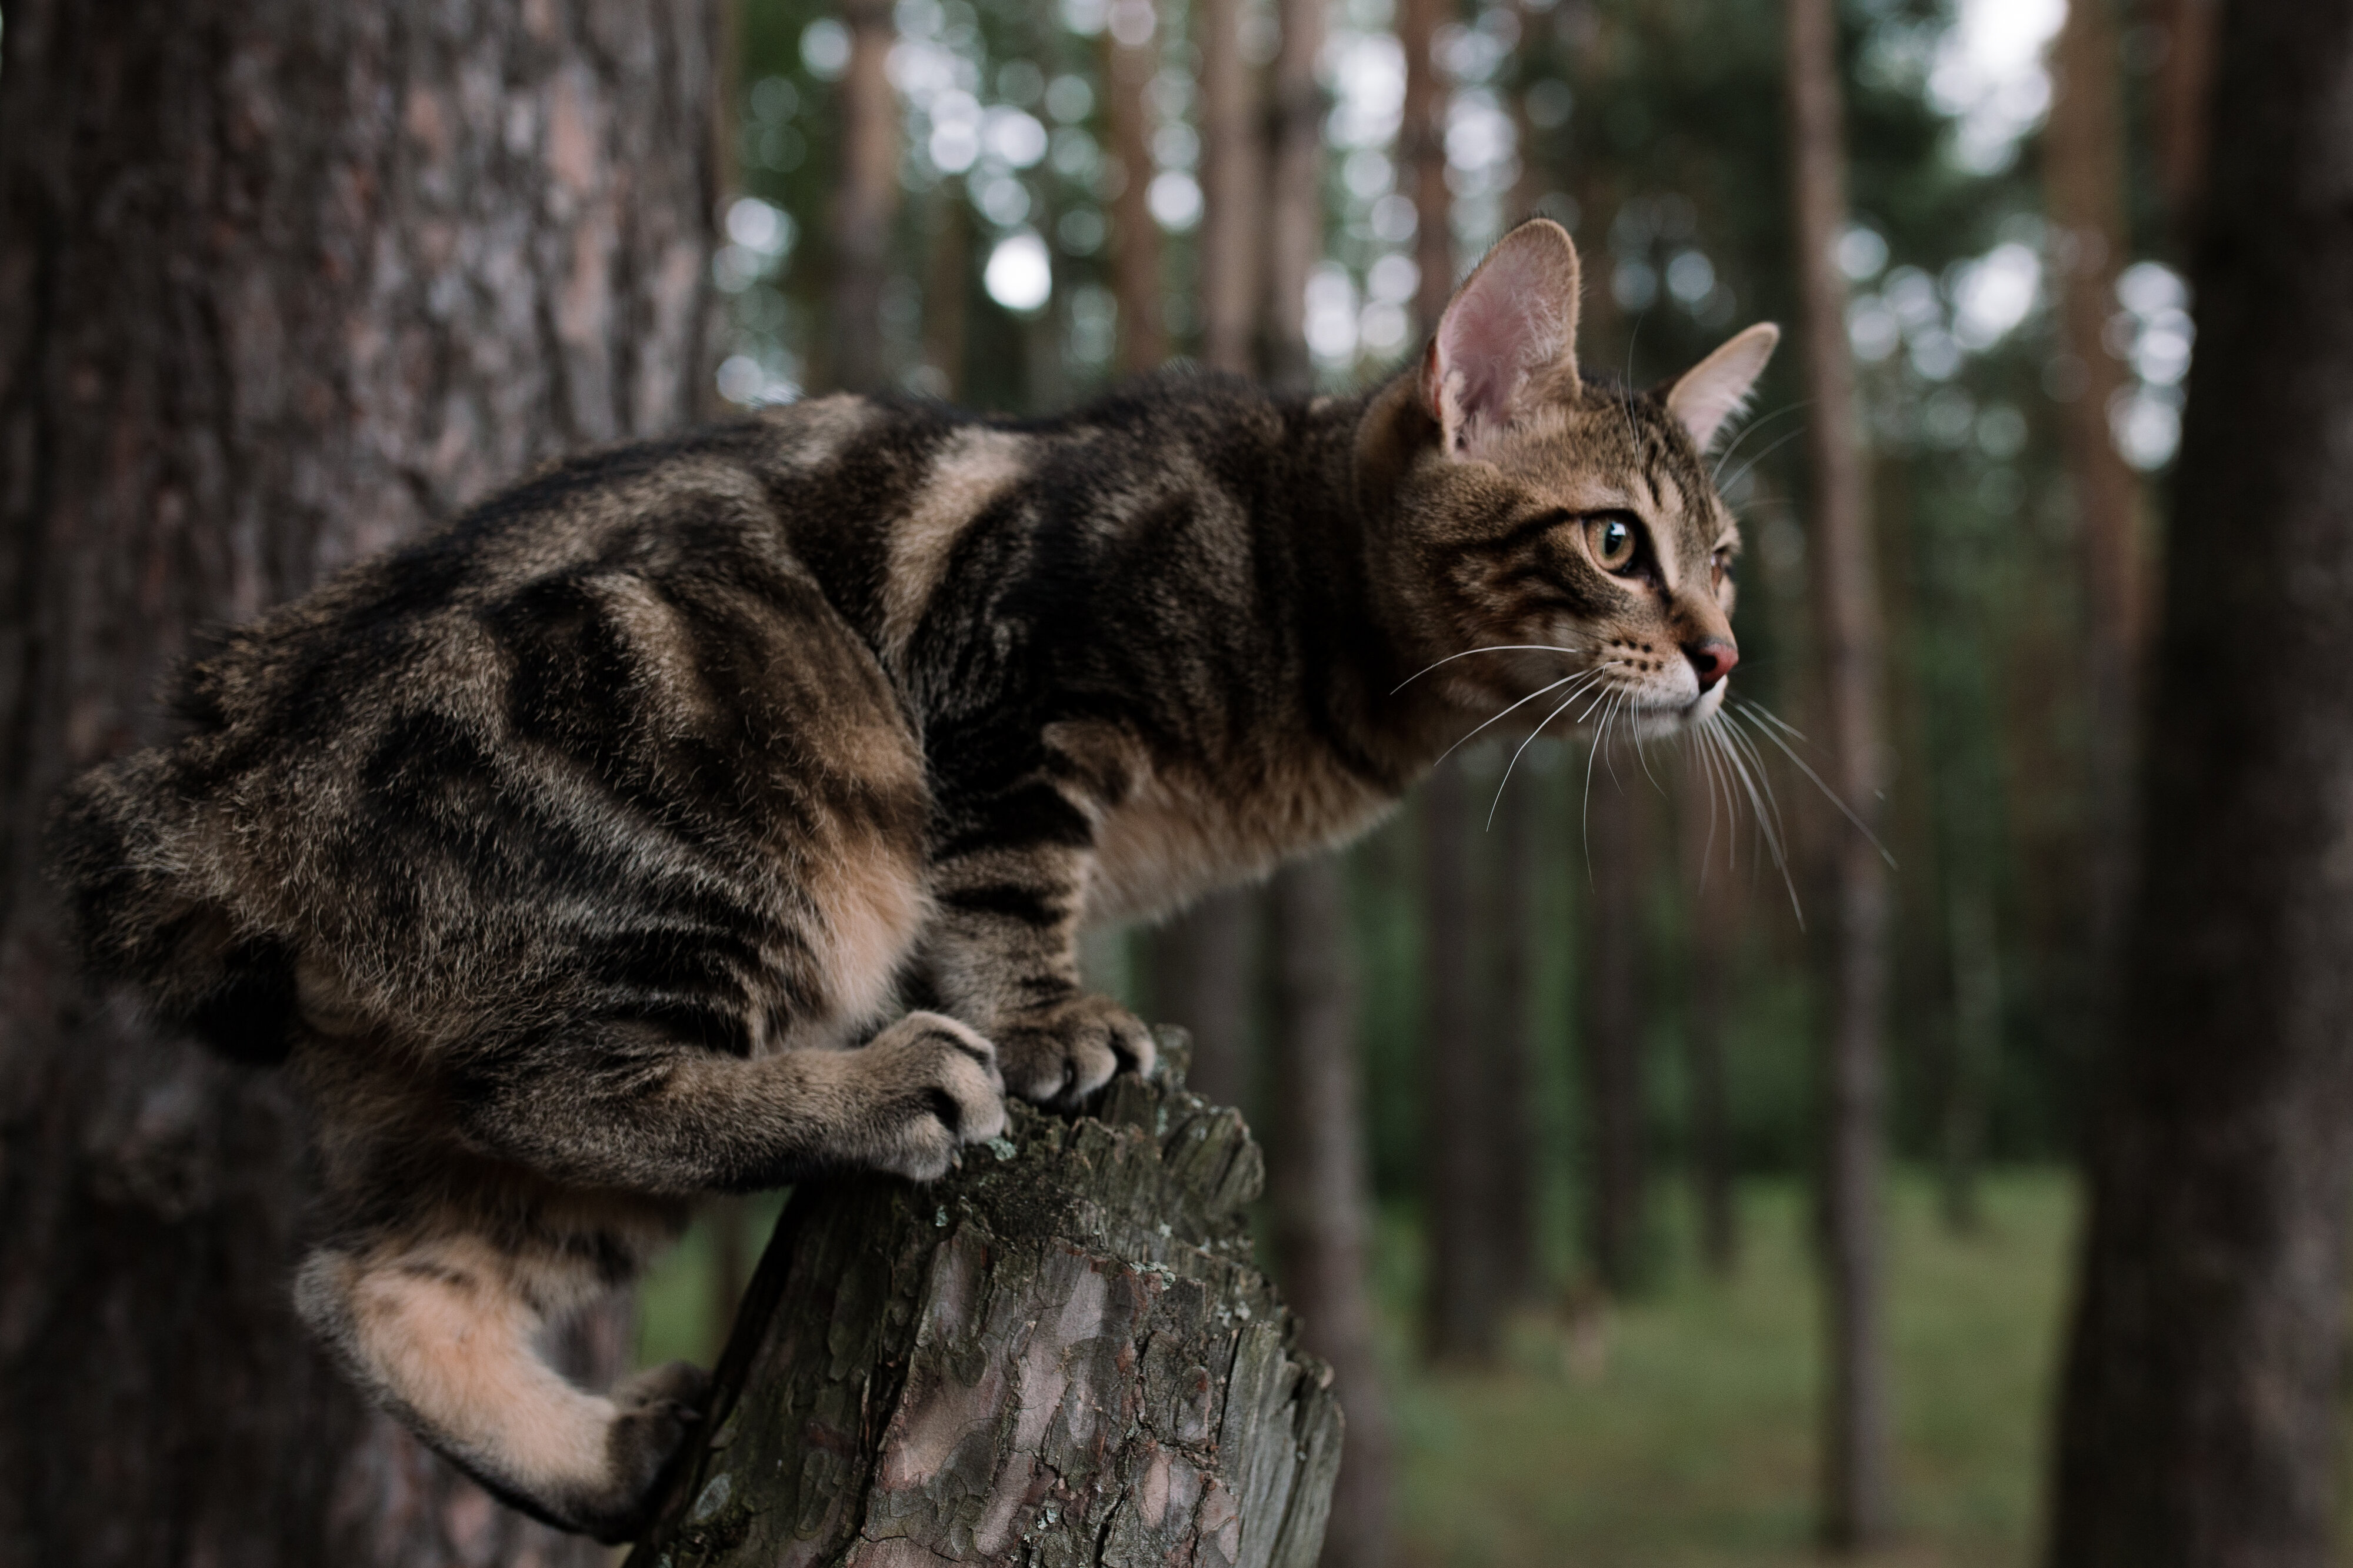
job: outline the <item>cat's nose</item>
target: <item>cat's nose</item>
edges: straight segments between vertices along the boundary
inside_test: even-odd
[[[1694,669],[1701,691],[1705,692],[1728,675],[1739,661],[1738,650],[1733,641],[1719,637],[1711,637],[1685,646],[1684,651]]]

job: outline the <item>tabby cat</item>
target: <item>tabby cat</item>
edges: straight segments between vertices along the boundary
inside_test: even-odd
[[[1712,713],[1737,657],[1728,623],[1735,529],[1701,456],[1761,372],[1778,332],[1754,326],[1659,393],[1591,386],[1575,365],[1577,259],[1566,232],[1537,220],[1509,234],[1461,287],[1418,364],[1366,396],[1284,401],[1225,377],[1164,374],[1067,416],[1014,421],[883,399],[827,396],[699,434],[571,460],[232,634],[184,675],[185,736],[86,774],[61,801],[51,842],[77,935],[96,977],[138,987],[163,1016],[241,1059],[286,1063],[315,1111],[325,1213],[295,1288],[301,1313],[367,1393],[498,1494],[544,1521],[616,1541],[641,1529],[662,1467],[697,1415],[703,1374],[674,1363],[595,1395],[557,1376],[534,1348],[547,1323],[634,1275],[705,1193],[771,1188],[817,1169],[872,1168],[923,1181],[1005,1125],[1002,1094],[1069,1106],[1155,1054],[1144,1025],[1080,983],[1074,947],[1082,922],[1146,918],[1364,830],[1468,727],[1555,683],[1618,698],[1665,730]]]

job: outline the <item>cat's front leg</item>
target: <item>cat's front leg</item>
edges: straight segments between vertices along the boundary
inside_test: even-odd
[[[1156,1052],[1147,1026],[1112,998],[1083,990],[1079,975],[1078,934],[1091,859],[1081,816],[1076,826],[1051,837],[984,843],[943,858],[934,872],[938,911],[928,945],[928,967],[945,1010],[971,1024],[995,1042],[1007,1091],[1034,1103],[1072,1105],[1103,1086],[1119,1069],[1151,1070]]]

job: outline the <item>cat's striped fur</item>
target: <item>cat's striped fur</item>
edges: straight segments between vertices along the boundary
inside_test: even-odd
[[[88,774],[59,808],[55,854],[90,965],[236,1056],[288,1061],[315,1107],[331,1226],[300,1273],[300,1304],[356,1377],[453,1459],[538,1515],[614,1540],[630,1534],[700,1394],[692,1368],[665,1368],[605,1398],[571,1388],[538,1360],[533,1340],[548,1320],[634,1272],[702,1192],[768,1187],[819,1166],[871,1166],[925,1179],[1003,1123],[1000,1092],[1069,1103],[1153,1054],[1141,1023],[1077,983],[1080,923],[1151,914],[1365,828],[1472,722],[1572,671],[1649,699],[1668,723],[1713,707],[1730,663],[1727,516],[1699,455],[1770,352],[1770,328],[1743,336],[1662,396],[1590,388],[1574,371],[1575,254],[1556,227],[1519,229],[1465,286],[1419,368],[1366,397],[1284,403],[1226,378],[1164,375],[1061,418],[1013,422],[847,395],[807,402],[702,434],[575,459],[235,633],[188,672],[185,737]],[[1596,560],[1597,517],[1630,522],[1641,551],[1616,572]],[[1489,644],[1540,647],[1439,664]]]

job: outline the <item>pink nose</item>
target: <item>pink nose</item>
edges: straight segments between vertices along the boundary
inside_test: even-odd
[[[1705,692],[1728,675],[1739,662],[1739,655],[1736,645],[1728,639],[1712,637],[1686,647],[1684,650],[1694,669],[1701,691]]]

